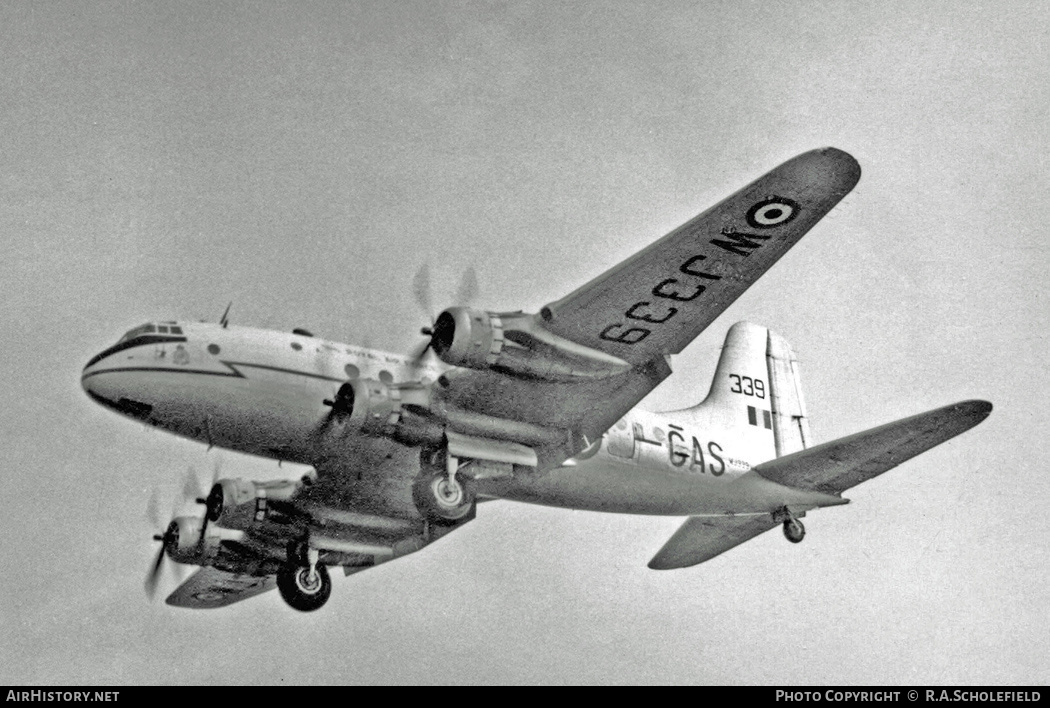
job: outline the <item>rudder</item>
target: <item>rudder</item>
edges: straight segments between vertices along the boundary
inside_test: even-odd
[[[782,336],[768,330],[767,358],[776,452],[778,457],[802,450],[811,445],[810,431],[802,391],[798,360],[789,344]]]

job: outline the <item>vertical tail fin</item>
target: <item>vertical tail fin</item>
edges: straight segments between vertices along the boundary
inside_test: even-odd
[[[699,405],[677,412],[692,424],[734,440],[755,464],[805,448],[810,444],[809,430],[801,390],[797,358],[784,338],[764,327],[747,322],[738,322],[729,329],[708,396]]]

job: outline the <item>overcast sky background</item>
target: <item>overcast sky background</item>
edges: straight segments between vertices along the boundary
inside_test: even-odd
[[[62,684],[203,683],[1043,683],[1050,669],[1047,368],[1048,298],[1048,6],[1041,2],[427,2],[236,3],[4,2],[0,7],[0,308],[6,375],[0,421],[6,455],[0,544],[0,683]],[[83,364],[128,329],[151,319],[217,319],[231,299],[234,323],[286,330],[302,325],[327,338],[406,352],[425,320],[412,300],[412,274],[429,262],[438,306],[449,304],[464,266],[477,268],[484,308],[538,310],[787,158],[825,144],[849,150],[864,167],[859,187],[673,363],[677,373],[645,401],[656,410],[694,403],[706,393],[726,328],[744,318],[783,333],[799,353],[813,432],[821,442],[958,400],[983,397],[996,405],[990,418],[972,431],[849,493],[852,505],[810,513],[806,542],[795,547],[776,530],[695,569],[656,573],[645,566],[682,520],[582,513],[504,502],[483,506],[474,523],[418,554],[336,582],[330,604],[310,616],[287,609],[276,592],[219,611],[193,612],[146,602],[141,583],[155,549],[144,511],[153,489],[173,498],[188,467],[264,479],[298,472],[145,429],[90,402],[78,383]]]

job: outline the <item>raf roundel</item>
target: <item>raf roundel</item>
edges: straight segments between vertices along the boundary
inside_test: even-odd
[[[747,213],[746,218],[749,225],[755,228],[770,228],[784,224],[792,220],[798,214],[799,206],[792,200],[780,197],[771,197],[752,206]]]

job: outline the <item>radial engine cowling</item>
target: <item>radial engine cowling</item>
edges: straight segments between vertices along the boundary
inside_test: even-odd
[[[247,530],[253,523],[264,521],[274,510],[273,503],[288,502],[301,487],[301,482],[289,480],[278,480],[267,482],[256,482],[239,478],[226,478],[218,481],[213,487],[207,499],[207,516],[209,521],[229,529]]]
[[[433,328],[431,346],[439,358],[446,363],[456,366],[480,369],[491,367],[499,361],[504,343],[502,318],[497,314],[461,307],[452,307],[442,312],[438,317]]]
[[[165,535],[165,551],[174,561],[185,564],[208,565],[218,554],[220,543],[223,538],[221,530],[209,525],[205,530],[202,518],[183,516],[172,520]]]
[[[408,383],[391,385],[371,379],[359,379],[342,385],[333,403],[333,410],[342,424],[367,435],[386,436],[407,444],[434,443],[441,441],[444,430],[429,417],[430,395],[428,387],[418,383]]]
[[[441,313],[431,331],[431,346],[441,361],[454,366],[477,369],[494,369],[520,377],[550,381],[577,381],[598,379],[618,375],[630,369],[628,362],[609,354],[589,348],[558,336],[544,329],[534,316],[519,312],[498,314],[453,306]]]

